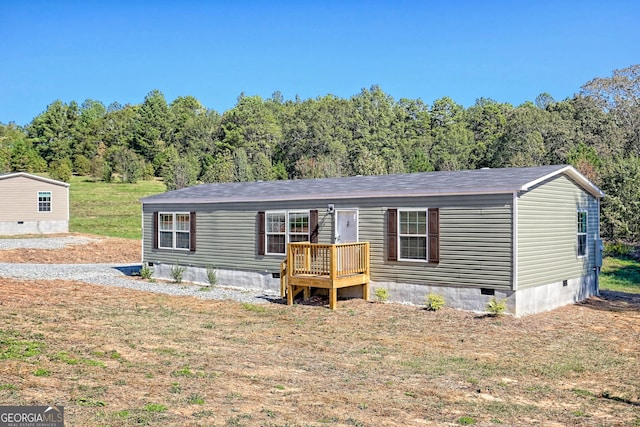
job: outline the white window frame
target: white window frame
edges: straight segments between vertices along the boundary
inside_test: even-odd
[[[286,254],[286,247],[291,241],[291,235],[307,236],[305,241],[309,241],[311,221],[311,214],[310,210],[276,210],[272,211],[265,211],[265,255],[282,255]],[[291,223],[291,215],[295,215],[297,214],[304,214],[307,218],[307,225],[308,229],[306,233],[298,232],[293,232],[290,227]],[[282,235],[283,233],[285,237],[284,246],[284,252],[269,252],[269,236],[278,235]],[[284,221],[285,231],[273,231],[269,230],[269,215],[284,215]]]
[[[587,257],[589,252],[588,249],[588,210],[584,209],[577,210],[576,223],[576,234],[577,244],[576,248],[577,258],[583,258]],[[581,231],[580,228],[581,223],[580,218],[580,214],[584,214],[585,218],[584,225],[585,223],[585,230]],[[580,241],[582,236],[584,239],[584,253],[580,252],[581,245]]]
[[[429,213],[428,208],[397,208],[397,252],[398,256],[397,257],[398,261],[428,263],[429,257]],[[424,235],[420,234],[401,233],[401,218],[403,212],[423,212],[425,215],[425,231]],[[409,237],[424,237],[425,241],[425,255],[424,259],[410,258],[404,258],[402,252],[402,239]]]
[[[191,212],[158,212],[158,249],[166,249],[184,251],[190,251],[191,243]],[[188,218],[187,223],[187,230],[178,230],[177,227],[178,222],[176,218],[180,215],[184,215]],[[177,247],[177,240],[178,234],[186,234],[188,243],[187,248]],[[171,229],[163,229],[163,224],[162,217],[164,216],[171,216],[172,220],[172,224]],[[162,233],[171,233],[171,246],[163,246]]]
[[[38,213],[51,213],[52,211],[52,191],[38,191],[37,204],[38,209]],[[48,202],[43,200],[42,202],[40,199],[42,194],[43,196],[44,194],[48,194]],[[42,207],[48,205],[48,210],[43,210]]]

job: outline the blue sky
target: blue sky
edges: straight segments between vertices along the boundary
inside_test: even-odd
[[[0,0],[0,123],[27,124],[55,100],[82,102],[91,98],[107,105],[113,102],[139,104],[150,90],[159,89],[169,102],[179,96],[193,95],[205,106],[221,113],[234,106],[240,93],[268,97],[279,90],[285,99],[318,97],[330,94],[347,98],[375,84],[395,98],[419,98],[428,104],[446,95],[467,108],[480,96],[518,105],[546,91],[559,101],[571,96],[592,78],[610,76],[612,71],[640,62],[640,2],[634,0],[590,1],[331,1],[142,1],[38,1]]]

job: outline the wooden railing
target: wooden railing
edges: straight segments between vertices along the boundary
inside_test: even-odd
[[[307,296],[311,287],[325,288],[330,290],[330,307],[335,309],[336,289],[342,287],[363,285],[363,297],[367,300],[370,271],[369,242],[364,242],[337,244],[316,244],[304,242],[299,243],[289,243],[287,247],[287,259],[281,266],[281,292],[287,291],[288,301],[292,302],[293,294],[304,289]]]
[[[287,268],[290,276],[308,275],[317,276],[327,276],[331,278],[338,278],[347,275],[369,273],[369,242],[338,244],[315,244],[303,242],[304,243],[292,243],[288,245]]]

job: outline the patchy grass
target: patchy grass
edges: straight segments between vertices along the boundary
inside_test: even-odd
[[[606,257],[603,262],[603,266],[600,277],[600,289],[610,291],[640,294],[640,262],[636,260],[626,258]]]
[[[72,177],[70,184],[70,231],[74,232],[124,238],[141,239],[141,206],[139,199],[146,196],[164,192],[167,187],[159,180],[143,181],[134,184],[117,182],[107,183],[100,181],[95,181],[87,177]]]
[[[358,299],[342,301],[335,311],[304,305],[286,306],[278,304],[249,305],[228,301],[202,300],[60,281],[20,281],[0,279],[2,294],[0,354],[6,355],[0,364],[0,401],[5,405],[57,403],[64,406],[68,425],[119,425],[313,426],[328,425],[373,426],[390,424],[408,426],[445,425],[637,425],[640,405],[640,377],[637,365],[640,352],[640,298],[636,298],[622,309],[603,297],[534,316],[493,318],[444,308],[435,312],[412,306],[369,303]]]

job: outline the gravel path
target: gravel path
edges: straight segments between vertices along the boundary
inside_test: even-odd
[[[80,245],[89,243],[96,240],[83,236],[70,236],[66,237],[34,238],[0,239],[0,250],[25,249],[61,249],[69,245]]]
[[[201,299],[222,300],[231,300],[256,304],[267,303],[279,298],[278,294],[262,291],[235,288],[199,286],[195,284],[178,284],[162,282],[152,282],[141,280],[128,276],[132,271],[139,270],[140,265],[130,264],[26,264],[0,263],[0,277],[33,280],[70,280],[106,286],[114,286],[143,291],[160,293],[178,296],[193,296]],[[45,249],[61,249],[70,244],[86,244],[94,239],[78,236],[35,239],[0,239],[0,250],[28,248]]]

